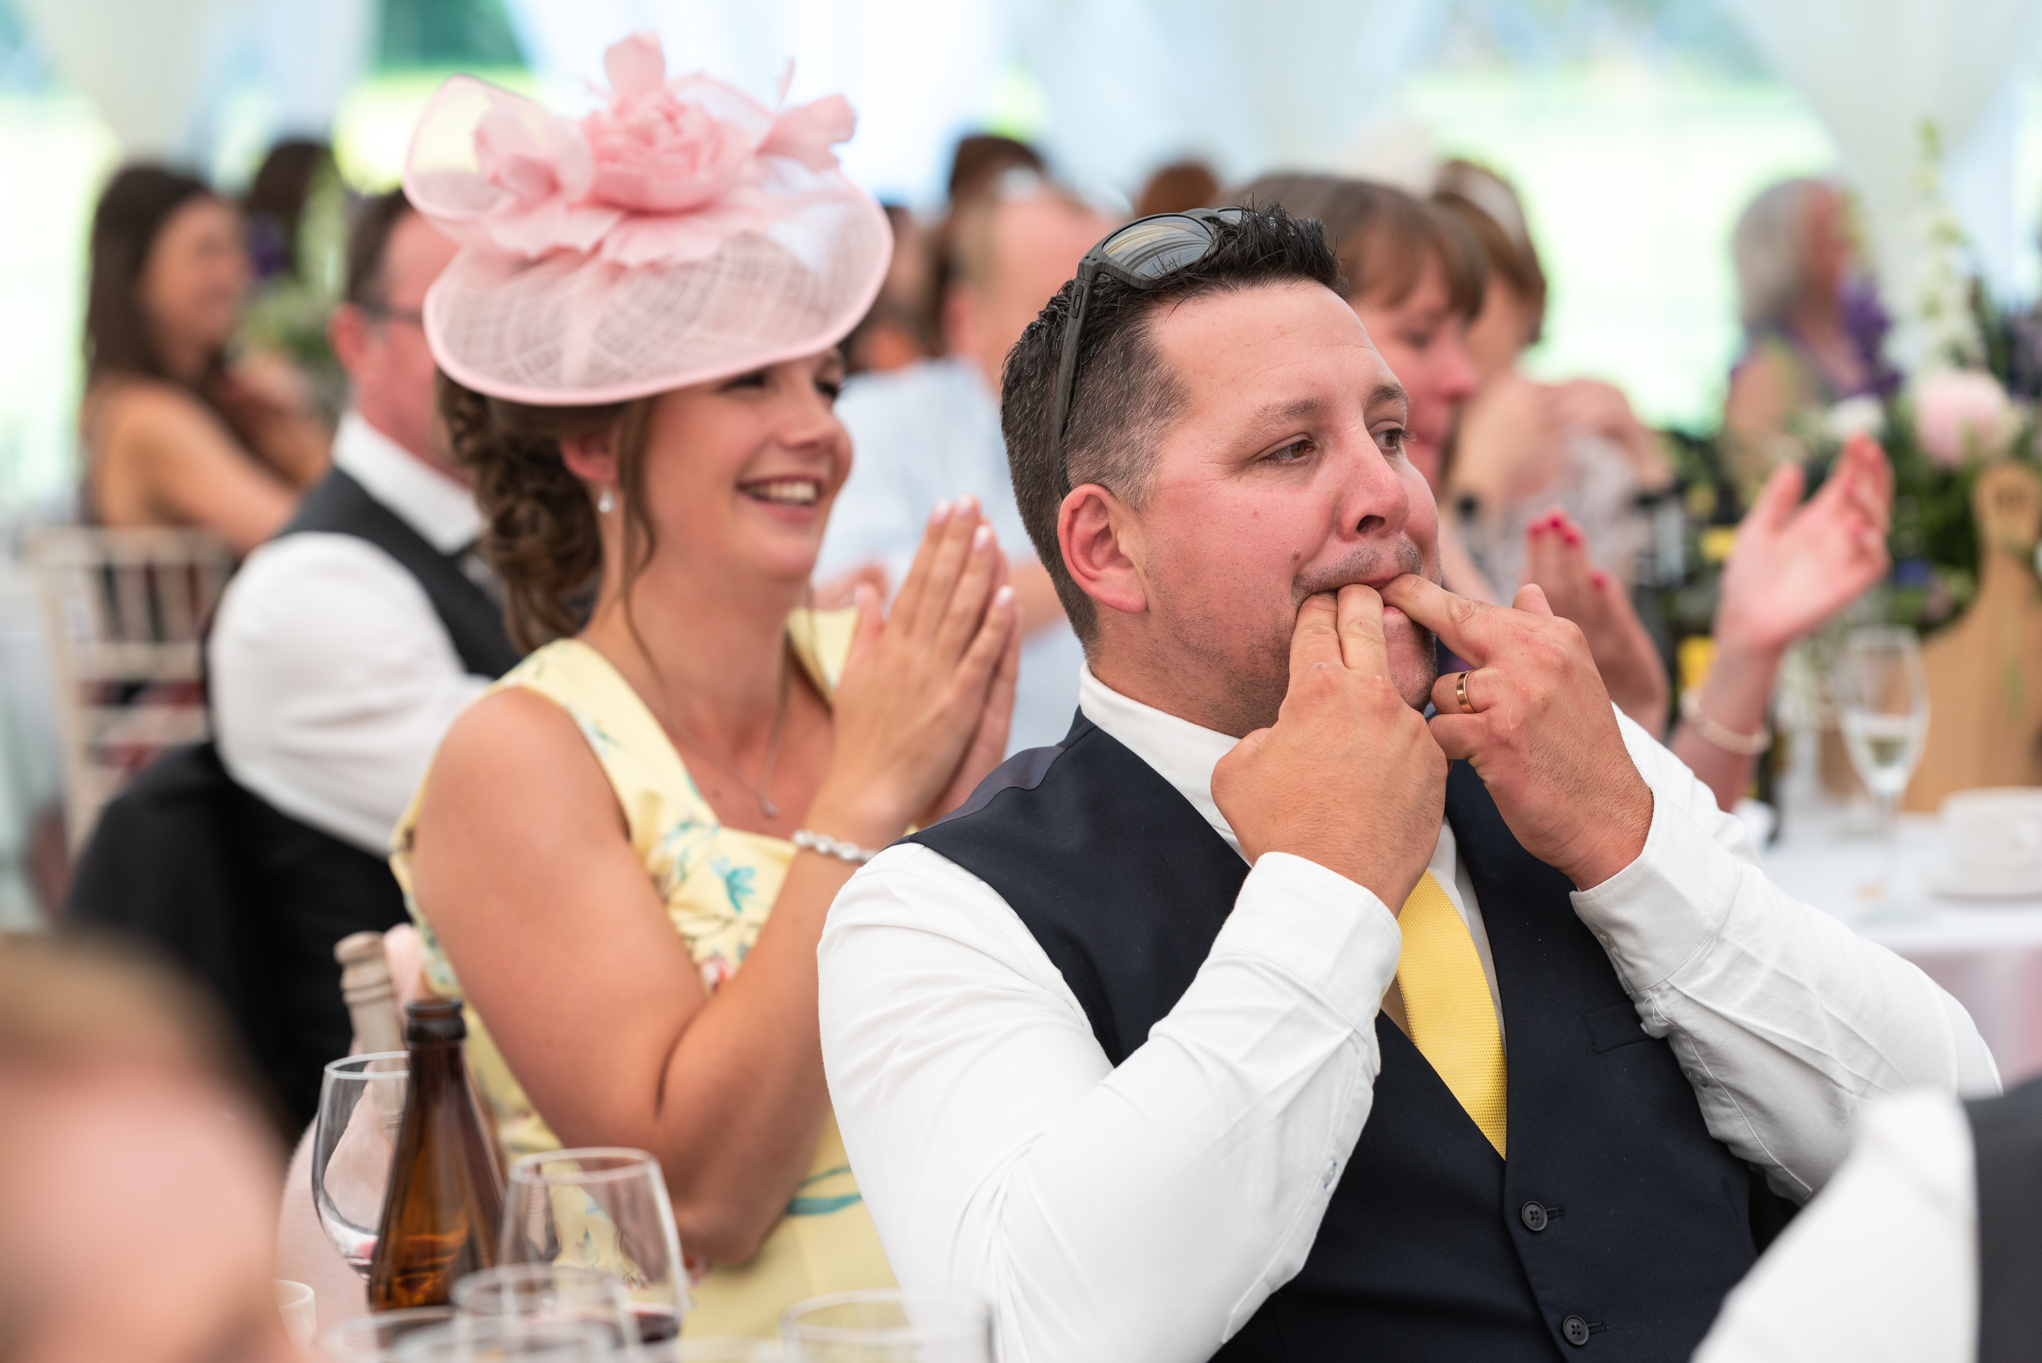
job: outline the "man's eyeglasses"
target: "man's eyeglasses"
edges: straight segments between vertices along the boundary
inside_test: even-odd
[[[1143,217],[1116,230],[1088,251],[1077,269],[1078,294],[1064,332],[1056,388],[1053,420],[1055,465],[1065,494],[1069,492],[1069,477],[1064,465],[1064,445],[1075,381],[1080,344],[1093,282],[1102,272],[1137,290],[1151,289],[1169,275],[1201,260],[1218,245],[1218,227],[1241,221],[1246,209],[1201,209]]]

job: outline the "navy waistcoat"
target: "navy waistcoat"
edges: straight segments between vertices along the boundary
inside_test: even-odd
[[[315,1110],[325,1063],[347,1053],[352,1026],[339,990],[340,969],[333,957],[333,944],[355,931],[383,931],[409,920],[401,891],[385,860],[286,813],[244,787],[235,787],[231,821],[262,923],[262,949],[274,1001],[274,1049],[279,1088],[290,1110],[308,1120]],[[466,671],[496,678],[519,661],[496,602],[461,569],[459,556],[442,553],[338,467],[310,490],[279,537],[300,533],[342,534],[366,541],[387,553],[419,583]]]
[[[2031,1081],[1998,1098],[1966,1105],[1974,1142],[1980,1276],[1978,1355],[1981,1363],[2031,1363],[2042,1356],[2042,1237],[2036,1229],[2042,1214],[2042,1079]]]
[[[1685,1360],[1701,1340],[1727,1292],[1755,1260],[1753,1173],[1708,1134],[1692,1091],[1667,1043],[1647,1036],[1605,953],[1572,909],[1569,881],[1519,847],[1472,769],[1453,764],[1445,808],[1478,897],[1497,973],[1508,1051],[1508,1160],[1501,1159],[1402,1030],[1378,1016],[1382,1065],[1371,1110],[1302,1268],[1215,1357],[1230,1363],[1362,1359]],[[1063,974],[1111,1062],[1119,1065],[1173,1007],[1203,963],[1246,877],[1247,865],[1163,777],[1081,715],[1061,746],[1016,755],[949,818],[912,837],[980,877],[1006,900]]]

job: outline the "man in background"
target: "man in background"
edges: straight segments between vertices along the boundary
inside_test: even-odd
[[[1048,574],[1034,558],[1013,497],[997,397],[1006,354],[1094,243],[1113,226],[1103,216],[1024,169],[1008,171],[977,192],[967,190],[951,221],[949,282],[941,305],[945,356],[892,374],[866,376],[850,384],[836,410],[853,439],[854,469],[835,505],[817,569],[819,582],[858,572],[892,590],[902,582],[928,517],[939,503],[965,496],[977,498],[1009,556],[1025,634],[1009,751],[1053,744],[1065,734],[1075,710],[1082,651],[1060,607]]]
[[[350,1035],[331,946],[352,931],[387,929],[407,919],[401,894],[385,862],[388,839],[446,728],[470,699],[517,660],[495,603],[468,556],[483,527],[466,475],[448,462],[435,414],[436,371],[420,322],[426,292],[457,250],[394,192],[366,202],[350,236],[346,296],[330,323],[334,349],[351,382],[351,403],[334,441],[334,468],[279,536],[250,555],[223,597],[208,651],[215,730],[222,764],[247,798],[239,802],[238,851],[252,862],[252,904],[266,937],[260,948],[276,1030],[265,1063],[294,1116],[310,1119],[324,1063],[346,1053]]]

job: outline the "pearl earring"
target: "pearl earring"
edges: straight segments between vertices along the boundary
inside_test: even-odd
[[[616,504],[613,489],[606,485],[602,490],[597,501],[597,509],[600,515],[608,515],[614,512]]]

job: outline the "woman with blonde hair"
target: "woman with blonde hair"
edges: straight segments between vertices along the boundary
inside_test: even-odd
[[[609,50],[610,102],[577,123],[482,82],[456,77],[434,98],[413,138],[404,184],[417,208],[465,246],[428,295],[424,311],[454,453],[473,473],[513,631],[538,650],[456,721],[396,837],[394,865],[427,941],[428,979],[469,1002],[469,1057],[510,1157],[567,1144],[641,1147],[660,1158],[695,1281],[688,1334],[766,1334],[795,1299],[893,1282],[835,1129],[816,1034],[816,943],[832,897],[869,852],[957,804],[1001,757],[1011,713],[1018,633],[1002,555],[974,505],[940,507],[889,616],[866,588],[852,612],[807,610],[808,577],[852,452],[831,405],[844,368],[836,345],[869,306],[888,265],[889,235],[881,209],[839,173],[830,146],[849,137],[854,118],[841,97],[774,111],[705,76],[667,79],[657,40],[641,33]]]

